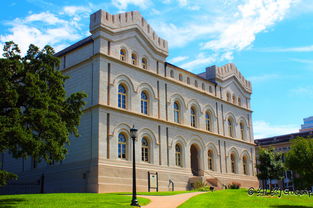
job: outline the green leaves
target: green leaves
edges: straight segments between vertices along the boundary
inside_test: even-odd
[[[295,179],[296,185],[301,188],[307,188],[312,186],[313,184],[313,140],[309,138],[306,139],[301,137],[296,137],[298,138],[293,139],[290,151],[287,153],[286,158],[286,166],[297,174],[297,176]]]
[[[262,148],[260,148],[258,154],[258,162],[257,167],[259,171],[258,172],[257,177],[262,180],[271,179],[282,179],[284,175],[284,166],[282,160],[282,155],[280,152],[276,152],[273,148],[266,149]]]
[[[66,146],[69,142],[69,134],[79,136],[77,128],[82,113],[82,109],[85,104],[83,99],[88,96],[84,93],[78,92],[66,97],[66,93],[64,87],[64,82],[68,78],[55,68],[59,65],[59,59],[54,56],[54,51],[52,47],[46,46],[41,50],[34,45],[30,45],[26,55],[21,58],[18,46],[12,42],[7,42],[4,48],[4,58],[0,58],[0,152],[8,151],[14,158],[26,157],[30,156],[39,161],[44,160],[49,163],[53,161],[63,160],[67,151]]]

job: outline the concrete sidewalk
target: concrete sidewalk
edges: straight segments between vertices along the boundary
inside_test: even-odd
[[[141,195],[137,195],[141,197],[150,199],[152,201],[146,206],[142,206],[145,208],[175,208],[177,207],[186,201],[190,198],[197,195],[202,194],[207,192],[194,192],[190,193],[180,194],[168,196],[155,196]]]

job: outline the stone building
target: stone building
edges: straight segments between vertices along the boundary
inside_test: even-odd
[[[30,160],[14,160],[4,155],[4,168],[20,175],[20,184],[31,184],[35,181],[41,181],[41,191],[48,192],[104,192],[131,191],[132,168],[131,147],[129,128],[134,125],[138,130],[138,139],[136,143],[137,179],[137,191],[147,191],[148,183],[148,172],[158,173],[159,191],[168,191],[170,180],[175,184],[175,190],[188,190],[197,179],[219,187],[236,181],[244,187],[258,186],[255,167],[255,153],[250,104],[250,98],[252,91],[250,82],[243,77],[234,64],[227,64],[221,67],[213,66],[206,68],[202,74],[194,74],[167,62],[168,50],[168,42],[160,38],[138,12],[130,12],[114,15],[100,10],[90,16],[90,36],[55,54],[61,61],[60,70],[71,78],[66,81],[66,89],[68,93],[83,91],[89,94],[79,128],[80,137],[72,139],[66,159],[60,163],[48,166],[44,163],[36,164]],[[36,188],[31,186],[22,190],[34,192]],[[15,190],[13,186],[8,186],[7,190]]]

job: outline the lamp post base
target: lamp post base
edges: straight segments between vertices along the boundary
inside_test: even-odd
[[[133,199],[131,203],[131,206],[134,206],[141,207],[138,202],[137,199]]]

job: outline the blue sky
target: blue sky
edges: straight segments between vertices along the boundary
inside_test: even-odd
[[[89,35],[88,29],[89,23],[89,15],[99,9],[105,10],[113,14],[126,11],[138,10],[152,26],[158,34],[169,42],[169,56],[167,60],[172,63],[195,73],[201,73],[207,66],[214,65],[220,66],[230,62],[234,63],[246,78],[252,82],[253,88],[252,103],[255,138],[260,138],[294,132],[299,130],[303,118],[313,115],[313,10],[313,0],[307,0],[166,0],[157,1],[147,0],[82,0],[78,1],[70,0],[56,1],[42,0],[13,0],[1,2],[0,15],[0,47],[5,41],[12,40],[19,44],[21,49],[25,52],[29,44],[33,43],[41,47],[47,44],[52,45],[57,51]]]

